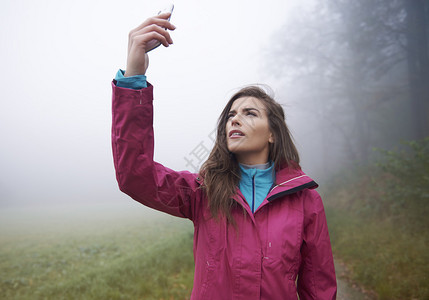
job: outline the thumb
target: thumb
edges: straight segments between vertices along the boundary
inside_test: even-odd
[[[148,69],[149,63],[149,57],[147,53],[145,53],[145,66],[144,64],[145,74],[147,69]]]

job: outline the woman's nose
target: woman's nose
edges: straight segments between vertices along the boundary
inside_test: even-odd
[[[231,123],[232,127],[234,125],[241,125],[241,122],[238,116],[238,114],[234,115],[231,119]]]

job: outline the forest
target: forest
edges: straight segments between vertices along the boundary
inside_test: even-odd
[[[322,187],[335,256],[350,268],[349,278],[356,281],[375,299],[427,299],[429,295],[428,278],[429,207],[429,2],[422,0],[413,1],[399,0],[366,0],[360,1],[331,0],[318,2],[315,6],[294,15],[276,34],[266,67],[282,84],[282,97],[295,99],[303,114],[297,126],[310,122],[313,126],[312,133],[296,131],[296,136],[304,136],[311,141],[303,147],[303,154],[311,159]],[[310,148],[312,152],[306,153],[306,148]]]

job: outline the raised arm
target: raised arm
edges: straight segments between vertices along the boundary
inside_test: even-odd
[[[195,199],[199,185],[194,174],[187,172],[176,172],[153,161],[154,136],[153,131],[153,87],[149,83],[147,88],[139,89],[130,89],[116,86],[114,81],[112,85],[113,90],[112,99],[112,144],[114,164],[119,188],[134,199],[147,206],[176,216],[194,219]],[[167,20],[169,14],[163,14],[147,19],[144,23],[129,33],[129,39],[127,69],[124,76],[145,75],[148,65],[148,56],[145,51],[153,47],[152,43],[161,42],[165,47],[172,43],[171,37],[165,28],[174,29],[173,25]]]

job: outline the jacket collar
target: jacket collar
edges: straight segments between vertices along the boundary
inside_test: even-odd
[[[318,187],[318,184],[311,178],[303,172],[299,166],[293,167],[284,165],[276,171],[276,176],[275,183],[269,192],[267,198],[268,201],[271,201],[277,198],[285,195],[292,194],[305,189],[309,188],[313,189]]]
[[[284,166],[276,170],[276,175],[275,182],[271,188],[265,200],[261,204],[255,211],[256,213],[264,206],[270,202],[283,196],[284,196],[296,193],[305,189],[313,189],[318,187],[318,184],[312,179],[308,176],[297,166],[295,168],[291,167]],[[235,200],[242,205],[249,215],[254,222],[254,213],[251,212],[249,205],[246,205],[246,202],[239,188],[237,188],[237,193],[234,197]]]
[[[311,178],[303,172],[299,166],[293,167],[284,165],[278,169],[276,169],[275,182],[271,188],[267,196],[268,203],[269,202],[282,196],[292,194],[308,188],[313,189],[317,188],[318,184]],[[195,174],[197,183],[198,182],[199,185],[203,185],[204,179],[199,174]]]

